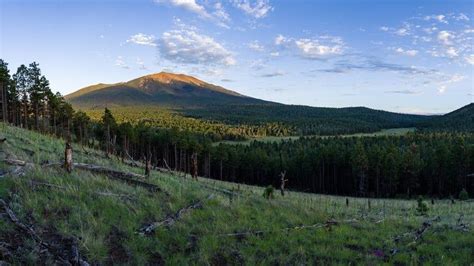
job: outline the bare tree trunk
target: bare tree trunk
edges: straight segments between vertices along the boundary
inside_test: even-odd
[[[197,180],[198,172],[198,162],[197,153],[195,152],[193,152],[191,156],[191,172],[192,178]]]
[[[286,171],[284,171],[280,173],[281,181],[280,189],[281,191],[281,195],[284,196],[285,185],[288,180],[289,179],[285,179],[286,173]]]
[[[145,176],[148,177],[150,176],[151,168],[151,159],[152,155],[150,150],[148,149],[147,153],[146,154],[145,172]]]
[[[178,157],[177,146],[178,145],[174,144],[174,170],[177,171],[178,169]]]
[[[72,147],[70,143],[69,144],[69,140],[67,143],[66,141],[65,156],[65,168],[70,174],[72,171],[73,164],[72,151]]]
[[[223,180],[223,162],[221,158],[220,163],[220,174],[219,177],[220,175],[220,180]]]

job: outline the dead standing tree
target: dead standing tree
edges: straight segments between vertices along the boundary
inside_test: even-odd
[[[281,192],[281,195],[284,196],[285,192],[284,194],[285,189],[285,185],[288,180],[289,179],[285,179],[286,173],[286,171],[282,171],[280,174],[281,180],[280,188]]]
[[[191,172],[192,178],[197,180],[198,172],[198,166],[197,153],[195,152],[193,152],[191,156]]]
[[[72,172],[73,164],[72,151],[72,147],[69,141],[67,143],[66,141],[65,154],[65,161],[64,166],[68,173],[70,173]]]
[[[150,176],[151,168],[152,168],[151,164],[152,165],[151,161],[152,155],[150,149],[149,147],[146,153],[145,164],[145,176],[148,177]]]

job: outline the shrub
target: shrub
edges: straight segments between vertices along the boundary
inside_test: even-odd
[[[468,192],[463,188],[459,194],[459,200],[468,200],[469,198]]]
[[[423,200],[421,196],[419,196],[417,202],[417,206],[416,210],[419,215],[425,215],[428,211],[428,207],[424,201],[423,203]]]
[[[274,190],[273,186],[269,185],[270,186],[266,187],[263,193],[263,197],[267,199],[272,199],[274,196]]]

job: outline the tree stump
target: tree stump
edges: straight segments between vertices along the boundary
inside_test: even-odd
[[[64,166],[67,172],[70,173],[72,172],[73,166],[73,161],[72,154],[73,152],[71,144],[68,142],[66,142],[65,153],[65,164]]]

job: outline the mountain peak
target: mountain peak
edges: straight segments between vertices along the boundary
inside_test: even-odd
[[[188,75],[165,72],[161,72],[139,77],[130,81],[111,84],[99,84],[90,86],[79,90],[66,96],[66,99],[75,106],[98,106],[153,105],[170,106],[174,107],[187,106],[219,105],[228,104],[266,104],[271,103],[265,101],[249,97],[216,85],[211,84]]]
[[[180,74],[162,71],[162,72],[152,74],[142,77],[143,78],[147,79],[152,79],[159,82],[163,83],[168,84],[174,81],[175,81],[194,84],[200,86],[207,84],[207,83],[191,76],[186,75],[184,74]]]

